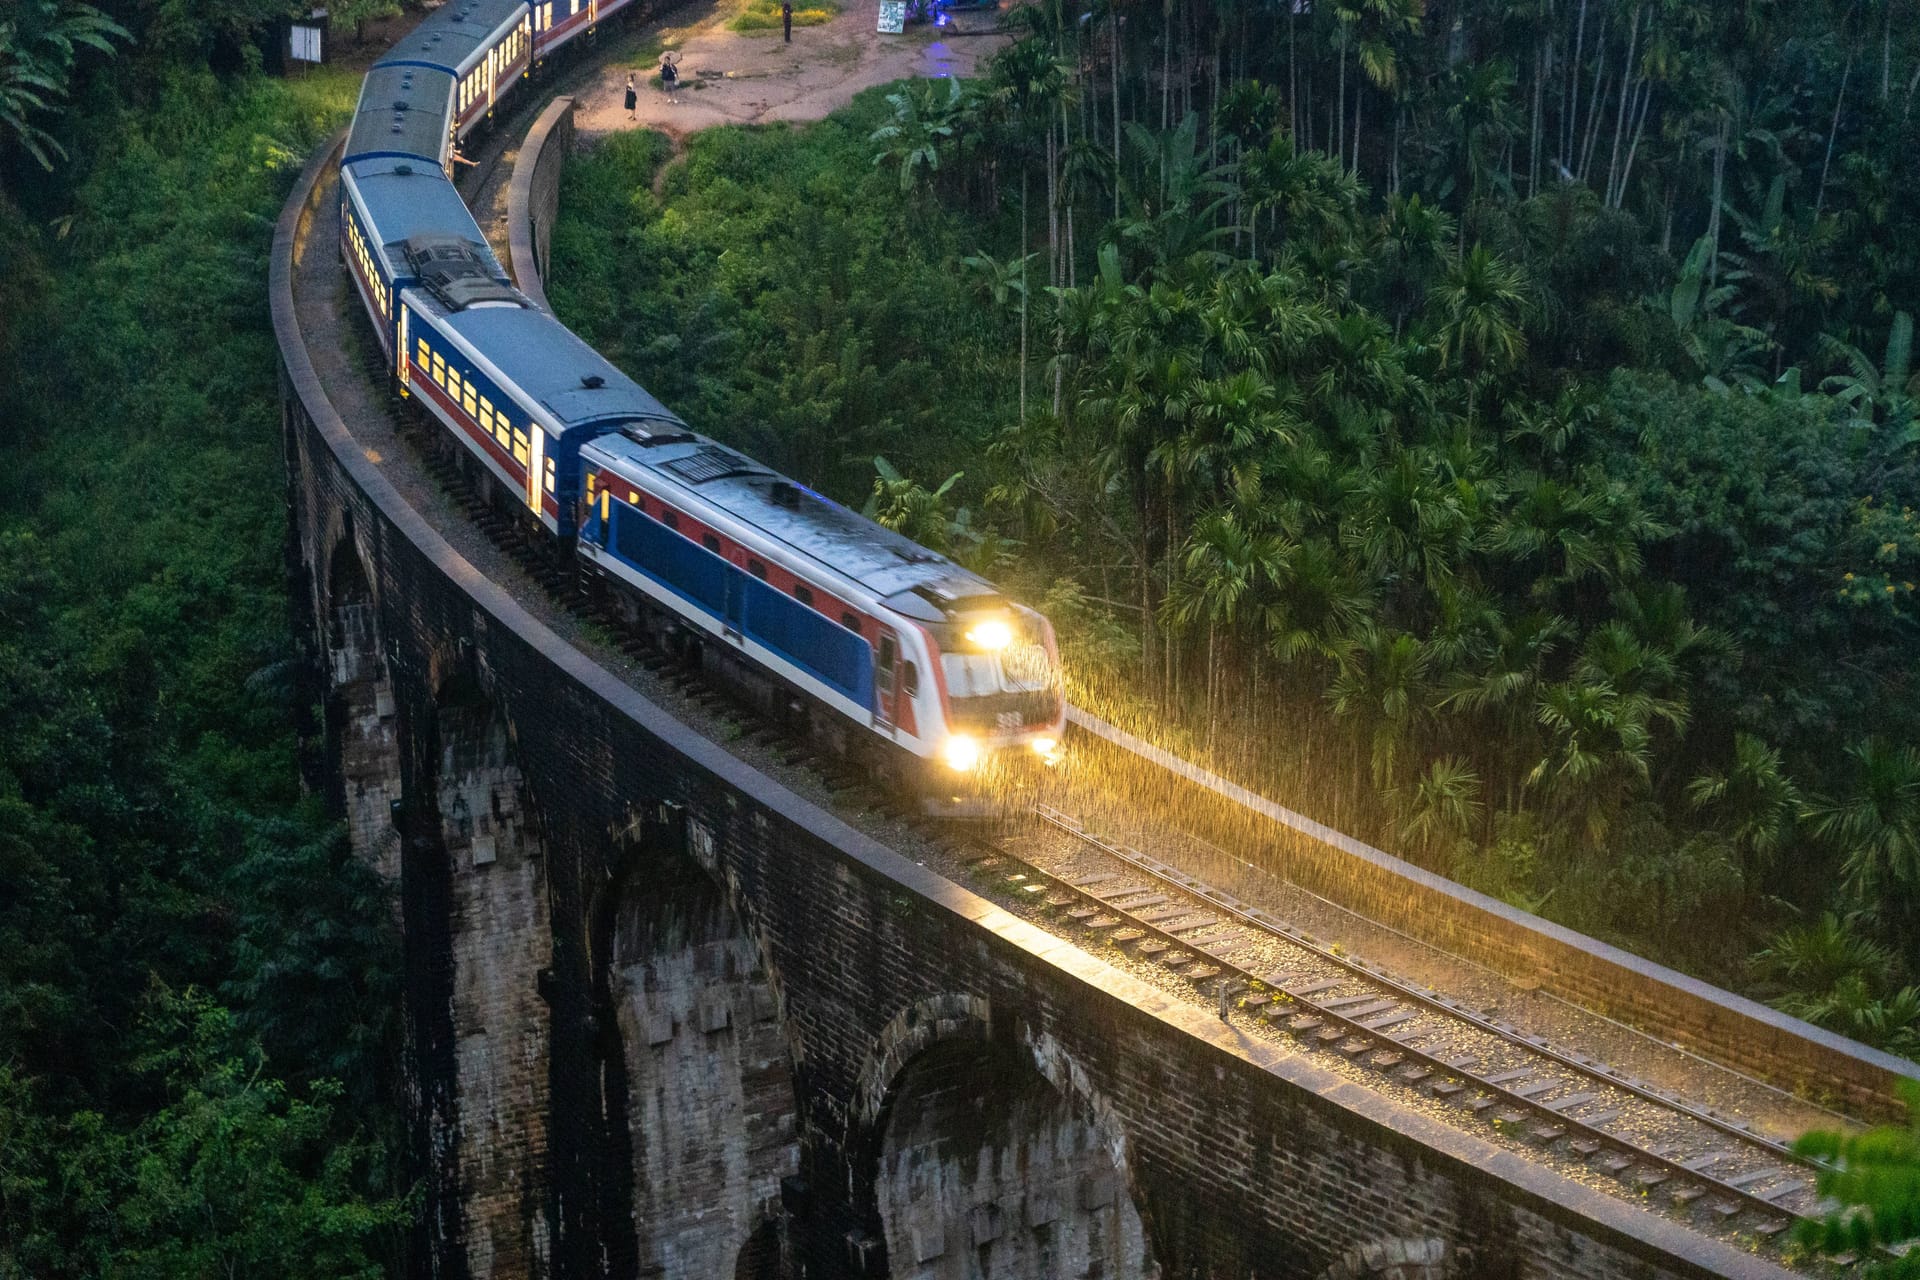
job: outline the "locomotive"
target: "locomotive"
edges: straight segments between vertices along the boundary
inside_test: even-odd
[[[579,573],[633,624],[911,793],[928,811],[955,816],[982,812],[997,784],[1057,762],[1066,714],[1055,637],[1045,617],[1008,599],[984,578],[698,432],[516,289],[451,182],[455,149],[546,56],[632,0],[457,0],[432,13],[368,72],[339,168],[341,252],[397,395],[423,410],[495,508],[523,523],[546,557]]]

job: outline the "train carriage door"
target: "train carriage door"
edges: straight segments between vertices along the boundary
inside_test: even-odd
[[[500,60],[500,48],[498,46],[489,50],[486,69],[488,111],[493,111],[497,96],[497,83]]]
[[[892,629],[881,626],[875,656],[874,689],[874,726],[891,730],[896,722],[896,696],[900,657],[897,635]]]
[[[396,373],[400,393],[403,397],[407,395],[410,378],[410,312],[403,300],[397,306],[397,340],[395,345]]]
[[[543,514],[542,492],[545,469],[545,453],[544,432],[538,425],[530,423],[531,449],[530,460],[527,470],[527,502],[537,517]]]

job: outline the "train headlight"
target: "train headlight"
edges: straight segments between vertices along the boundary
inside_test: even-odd
[[[1031,740],[1031,745],[1034,752],[1044,758],[1052,758],[1056,752],[1059,744],[1055,739],[1048,737],[1036,737]]]
[[[998,619],[988,619],[977,623],[964,633],[965,639],[975,647],[984,651],[995,652],[1005,649],[1013,639],[1012,627],[1008,622]]]
[[[955,734],[947,739],[942,751],[944,762],[954,771],[964,773],[973,770],[980,760],[981,746],[977,739],[965,734]]]

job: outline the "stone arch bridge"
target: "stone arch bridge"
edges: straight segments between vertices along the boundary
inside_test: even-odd
[[[457,554],[398,494],[336,411],[311,362],[292,295],[296,261],[333,247],[308,231],[330,188],[331,151],[303,175],[278,227],[271,289],[283,364],[291,563],[315,648],[329,784],[357,849],[397,881],[406,955],[407,1086],[414,1158],[426,1189],[416,1269],[443,1277],[1101,1277],[1291,1277],[1780,1276],[1776,1266],[1588,1189],[1248,1037],[1028,925],[847,826],[681,725],[564,642]]]

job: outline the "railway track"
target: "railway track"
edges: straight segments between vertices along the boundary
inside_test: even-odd
[[[398,433],[476,529],[514,561],[554,604],[600,625],[620,649],[695,705],[742,721],[743,733],[790,765],[805,762],[829,790],[890,812],[936,840],[986,878],[1000,900],[1026,904],[1059,932],[1177,976],[1198,1001],[1225,995],[1233,1017],[1294,1041],[1310,1052],[1339,1055],[1377,1078],[1378,1087],[1454,1110],[1459,1124],[1485,1126],[1564,1168],[1573,1164],[1660,1208],[1718,1231],[1776,1238],[1796,1219],[1818,1213],[1812,1169],[1781,1144],[1712,1109],[1656,1089],[1573,1049],[1547,1042],[1367,963],[1136,848],[1110,841],[1061,810],[1038,804],[1024,830],[983,843],[948,832],[899,803],[852,762],[818,758],[815,746],[791,725],[775,723],[710,681],[697,664],[661,650],[535,548],[520,526],[499,514],[475,487],[439,433],[424,430],[396,405]],[[371,351],[358,363],[374,386],[384,381],[385,367]]]
[[[1041,804],[1033,812],[1041,836],[1002,838],[976,851],[973,866],[1068,931],[1180,976],[1200,995],[1214,994],[1221,1008],[1320,1052],[1337,1054],[1371,1069],[1384,1086],[1421,1094],[1541,1151],[1578,1164],[1635,1192],[1712,1223],[1770,1238],[1817,1209],[1812,1170],[1785,1146],[1733,1119],[1653,1087],[1566,1046],[1556,1046],[1352,956],[1141,851],[1107,839],[1060,810]]]

